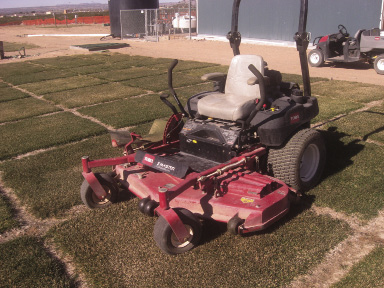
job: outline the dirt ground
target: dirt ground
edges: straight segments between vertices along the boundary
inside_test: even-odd
[[[22,26],[12,26],[0,27],[0,41],[37,44],[40,48],[26,50],[27,58],[21,59],[12,58],[0,60],[0,64],[22,61],[33,59],[85,53],[95,53],[84,50],[70,49],[70,45],[93,44],[110,42],[115,43],[129,43],[130,47],[113,50],[117,52],[132,55],[173,58],[185,60],[193,60],[228,65],[233,54],[228,42],[204,40],[190,40],[181,38],[170,40],[162,40],[158,43],[133,40],[110,39],[106,41],[100,41],[100,36],[92,37],[86,36],[82,37],[70,36],[65,37],[51,36],[25,37],[25,35],[48,34],[110,34],[110,28],[99,25],[84,25],[64,27]],[[310,76],[315,77],[325,77],[330,79],[362,82],[380,85],[384,85],[384,76],[376,73],[371,65],[363,63],[340,63],[336,65],[327,63],[324,67],[316,68],[310,67]],[[268,64],[270,69],[278,70],[283,73],[301,74],[300,63],[296,48],[256,44],[243,44],[239,47],[242,54],[254,54],[261,55]],[[6,56],[18,55],[18,52],[6,53]]]

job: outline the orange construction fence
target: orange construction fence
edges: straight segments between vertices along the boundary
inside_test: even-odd
[[[95,24],[110,23],[110,17],[108,16],[91,16],[89,17],[80,17],[69,20],[70,19],[64,20],[60,20],[52,18],[44,19],[26,20],[22,21],[22,25],[56,25],[77,24]]]

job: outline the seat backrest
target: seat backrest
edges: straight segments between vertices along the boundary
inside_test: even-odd
[[[260,98],[260,92],[258,84],[252,86],[247,84],[248,79],[255,76],[248,68],[249,65],[252,64],[259,70],[262,75],[264,75],[264,61],[262,57],[257,55],[238,55],[233,57],[228,71],[225,89],[225,94],[230,94],[238,96],[240,100],[250,100]]]

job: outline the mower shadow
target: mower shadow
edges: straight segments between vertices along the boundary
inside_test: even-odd
[[[320,131],[325,141],[326,149],[327,153],[326,158],[327,158],[323,174],[321,181],[343,170],[349,166],[353,164],[352,158],[361,152],[365,147],[364,145],[360,143],[362,140],[354,138],[354,137],[346,133],[337,131],[338,127],[330,127],[325,132],[324,130]],[[342,141],[343,137],[346,140]]]

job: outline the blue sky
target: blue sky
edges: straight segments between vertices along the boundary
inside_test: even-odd
[[[60,4],[70,4],[91,3],[103,3],[107,4],[109,0],[0,0],[0,9],[3,8],[9,8],[26,7],[47,6],[55,5]],[[160,0],[160,3],[165,2],[179,2],[179,0]]]

